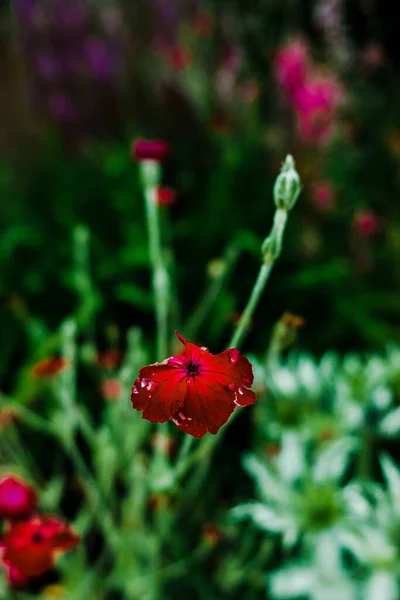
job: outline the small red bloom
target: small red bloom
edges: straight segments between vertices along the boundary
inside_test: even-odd
[[[11,408],[7,408],[3,409],[0,409],[0,429],[7,426],[15,424],[18,420],[18,418],[19,414],[17,409]]]
[[[139,161],[152,160],[158,162],[163,162],[169,152],[169,148],[167,143],[161,140],[138,140],[133,143],[132,148],[132,158],[136,161],[141,162]]]
[[[215,22],[214,18],[212,14],[208,12],[201,12],[193,19],[192,24],[193,29],[195,33],[199,36],[203,37],[207,37],[213,34],[215,27]]]
[[[332,184],[328,181],[322,180],[315,184],[312,190],[312,200],[315,207],[322,212],[327,212],[334,208],[335,204],[335,190]]]
[[[15,520],[27,518],[33,513],[36,508],[37,502],[37,497],[35,489],[17,477],[11,476],[5,476],[0,481],[0,518]]]
[[[114,401],[119,399],[122,395],[123,390],[122,386],[118,379],[112,378],[108,378],[110,379],[105,379],[101,382],[100,389],[102,395],[105,400],[110,401]]]
[[[370,237],[374,235],[380,231],[382,227],[382,222],[380,218],[373,211],[368,209],[358,211],[354,216],[353,221],[353,226],[356,234],[361,237]]]
[[[4,547],[0,545],[0,559],[4,569],[7,582],[8,582],[9,587],[16,589],[25,587],[28,583],[29,577],[24,574],[19,568],[14,565],[9,561],[2,558],[1,559],[1,555],[4,551]]]
[[[256,400],[254,392],[250,390],[254,378],[251,364],[237,349],[233,348],[216,355],[211,354],[206,348],[192,344],[176,333],[177,337],[184,345],[183,353],[169,358],[162,362],[143,367],[139,372],[139,377],[134,383],[131,396],[133,408],[143,412],[143,418],[153,422],[165,422],[171,419],[182,431],[199,438],[203,437],[207,431],[215,435],[228,420],[236,406],[242,407],[253,404]]]
[[[172,205],[176,202],[177,198],[177,193],[174,189],[163,186],[158,186],[156,194],[157,192],[156,200],[158,205],[166,205],[164,206]]]
[[[123,356],[121,350],[115,349],[109,349],[97,354],[96,363],[98,367],[110,370],[115,370],[121,364]]]
[[[64,357],[51,357],[43,360],[38,363],[32,368],[31,372],[33,377],[38,378],[49,378],[55,376],[66,369],[70,366],[70,361]]]
[[[184,47],[175,47],[170,50],[168,57],[169,63],[172,68],[176,71],[183,71],[191,66],[192,60],[192,55],[189,49]]]
[[[33,577],[40,576],[54,566],[55,557],[58,552],[65,552],[75,547],[79,542],[79,537],[68,524],[57,518],[49,516],[40,516],[36,515],[25,521],[11,524],[4,534],[0,542],[0,546],[3,550],[3,563],[12,565],[27,577]]]

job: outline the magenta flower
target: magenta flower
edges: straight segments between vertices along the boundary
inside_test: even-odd
[[[5,476],[0,481],[0,518],[11,520],[17,520],[24,519],[30,516],[36,508],[37,502],[37,495],[35,489],[21,479],[14,476]]]
[[[294,39],[279,51],[276,57],[274,65],[276,78],[287,100],[292,103],[299,89],[304,86],[308,75],[309,67],[309,53],[308,48],[305,42],[299,39]]]
[[[131,154],[133,159],[138,162],[146,160],[152,160],[158,162],[163,162],[167,155],[169,151],[169,147],[167,143],[161,140],[147,140],[139,139],[134,142],[132,146],[132,150]]]
[[[304,141],[311,143],[322,144],[328,142],[331,138],[334,132],[336,121],[337,110],[343,97],[343,93],[339,84],[332,78],[327,77],[312,79],[306,82],[302,87],[297,90],[294,100],[294,106],[297,114],[299,134]]]

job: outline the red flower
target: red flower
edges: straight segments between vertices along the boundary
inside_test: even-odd
[[[161,363],[156,363],[140,369],[138,378],[133,385],[131,400],[134,409],[143,411],[143,418],[153,422],[164,422],[171,420],[183,431],[199,438],[204,436],[207,431],[215,435],[228,420],[236,406],[240,407],[253,404],[256,399],[254,392],[248,389],[253,383],[252,365],[237,349],[233,348],[216,355],[211,354],[206,348],[192,344],[176,333],[177,337],[185,346],[183,353],[169,358]]]
[[[358,236],[367,238],[373,236],[381,230],[382,226],[382,221],[373,211],[368,209],[363,209],[365,210],[360,210],[354,215],[353,220],[353,225],[355,232]]]
[[[156,200],[158,205],[166,205],[164,206],[172,205],[176,202],[177,198],[177,193],[174,189],[163,186],[158,186],[156,194],[157,192]]]
[[[169,52],[168,58],[170,66],[176,71],[183,71],[191,65],[192,61],[192,57],[191,53],[189,49],[184,47],[173,47]]]
[[[29,577],[24,574],[19,568],[14,565],[9,561],[1,557],[1,555],[4,551],[4,547],[0,544],[0,559],[3,565],[5,572],[6,579],[10,587],[16,589],[25,587],[29,581]]]
[[[214,18],[212,14],[208,12],[201,12],[193,19],[192,24],[193,29],[196,34],[203,37],[207,37],[213,34],[215,27],[215,22]]]
[[[133,143],[132,150],[132,157],[135,161],[154,160],[152,161],[163,162],[168,153],[169,148],[167,143],[161,140],[138,140]]]
[[[0,481],[0,517],[12,520],[24,519],[31,515],[35,510],[37,503],[37,497],[35,489],[31,486],[27,484],[22,480],[13,476],[5,476]]]
[[[322,212],[326,212],[334,208],[335,204],[335,190],[332,184],[325,180],[321,180],[314,185],[312,191],[312,201],[316,208]]]
[[[101,368],[109,370],[115,370],[121,364],[123,357],[121,350],[115,349],[109,349],[97,354],[96,360],[96,364]]]
[[[70,361],[63,357],[51,357],[43,360],[38,363],[33,367],[31,372],[33,377],[38,378],[47,378],[55,376],[70,366]]]
[[[12,523],[3,536],[0,546],[3,550],[3,560],[4,564],[10,564],[27,577],[33,577],[41,575],[53,567],[56,553],[68,551],[76,546],[79,542],[79,537],[68,525],[58,518],[47,516],[41,516],[35,515],[25,522]]]
[[[105,379],[101,382],[100,389],[101,394],[105,400],[110,401],[114,401],[119,399],[122,395],[123,391],[122,386],[118,379],[112,378],[108,378],[110,379]]]

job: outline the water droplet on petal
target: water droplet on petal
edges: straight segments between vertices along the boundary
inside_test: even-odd
[[[132,394],[136,394],[135,395],[139,394],[139,390],[136,386],[135,384],[132,389]]]
[[[228,388],[233,391],[237,390],[236,389],[236,385],[233,383],[232,383],[228,385]]]
[[[142,378],[140,381],[140,386],[143,388],[145,388],[149,380],[146,378]]]
[[[244,391],[243,387],[239,386],[237,391],[238,391],[239,394],[243,396],[245,392]]]
[[[238,362],[240,354],[238,350],[235,348],[231,348],[233,349],[228,350],[229,358],[231,364],[235,364]]]
[[[209,351],[207,347],[203,346],[201,348],[202,351],[208,352]]]
[[[151,391],[155,384],[153,383],[155,382],[149,381],[146,386],[146,390],[149,391]]]

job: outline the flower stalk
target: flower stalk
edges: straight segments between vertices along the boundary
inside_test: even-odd
[[[276,207],[273,224],[270,234],[264,241],[261,249],[263,260],[260,270],[247,304],[243,312],[230,342],[229,347],[234,347],[238,348],[242,342],[248,329],[251,318],[256,308],[267,283],[273,267],[281,252],[283,238],[288,216],[288,212],[292,209],[296,202],[301,190],[300,179],[295,167],[295,164],[292,156],[288,155],[276,180],[274,187],[274,199]]]
[[[152,276],[153,281],[154,303],[157,333],[156,334],[156,359],[159,361],[164,360],[168,354],[168,319],[170,299],[170,281],[168,271],[165,265],[162,249],[161,238],[161,231],[159,213],[157,202],[157,187],[160,180],[161,170],[160,165],[157,161],[151,160],[145,160],[140,163],[146,211],[146,216],[148,229],[150,257],[153,275]]]

